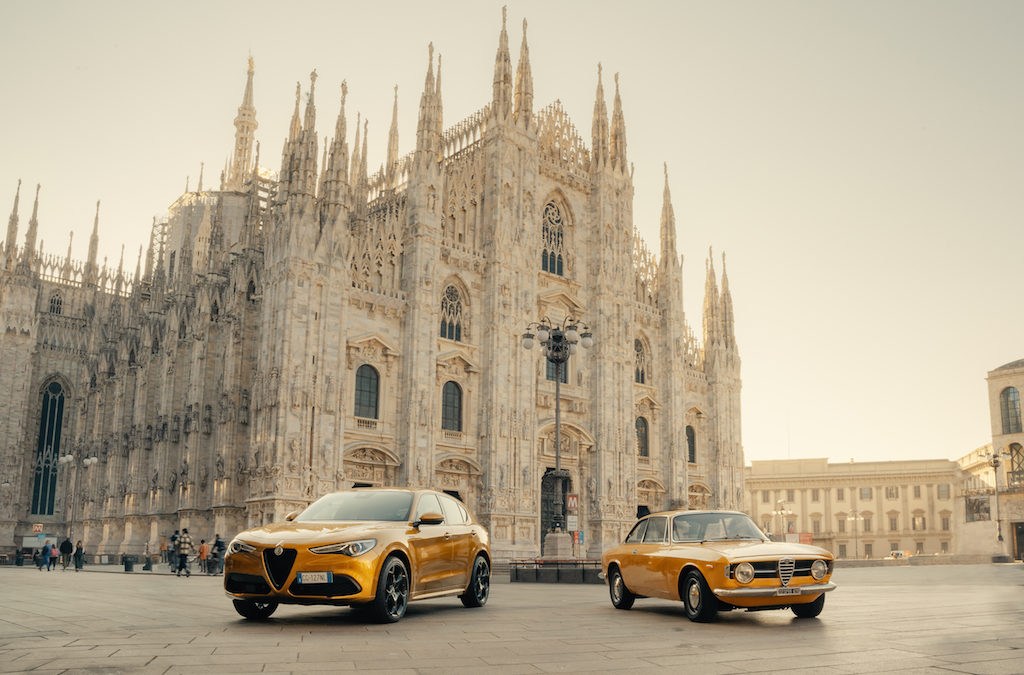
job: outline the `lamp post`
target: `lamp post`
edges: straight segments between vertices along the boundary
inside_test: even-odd
[[[1000,549],[1002,548],[1003,536],[1001,530],[1001,512],[999,506],[999,467],[1001,466],[1003,458],[1009,458],[1009,454],[1005,450],[995,451],[989,450],[985,456],[989,464],[993,467],[995,492],[995,503],[997,530],[997,540],[1000,544]]]
[[[784,535],[788,532],[788,528],[786,520],[786,516],[793,515],[793,510],[786,508],[786,502],[783,498],[776,501],[776,509],[771,512],[773,516],[780,516],[781,526],[780,530],[783,535],[783,539],[785,539]]]
[[[571,354],[576,353],[580,344],[584,349],[593,346],[593,336],[588,326],[572,317],[567,317],[560,323],[552,321],[545,316],[541,321],[529,324],[521,339],[523,348],[529,350],[533,348],[535,339],[540,342],[546,361],[555,365],[555,453],[556,467],[552,475],[555,480],[555,511],[552,526],[552,532],[564,531],[565,522],[564,505],[562,497],[562,481],[569,477],[569,472],[560,467],[560,385],[562,368]]]
[[[859,559],[858,532],[857,521],[862,521],[865,519],[859,513],[858,511],[853,511],[851,515],[847,516],[846,520],[853,523],[853,530],[855,545],[855,552],[854,559]]]
[[[59,457],[58,462],[64,465],[75,464],[71,495],[72,504],[70,521],[68,525],[68,538],[72,539],[73,529],[75,518],[75,514],[77,503],[77,492],[79,468],[77,460],[81,461],[81,468],[86,469],[100,460],[96,457],[92,456],[81,458],[77,455],[70,452]]]

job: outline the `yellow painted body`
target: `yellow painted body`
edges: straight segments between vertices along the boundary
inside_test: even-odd
[[[415,527],[409,521],[339,522],[281,522],[250,529],[238,534],[235,538],[257,549],[252,552],[228,553],[225,560],[225,590],[231,597],[290,604],[323,604],[346,605],[370,602],[374,599],[382,565],[389,556],[397,555],[405,561],[409,570],[411,600],[466,592],[476,555],[483,555],[490,565],[489,537],[485,528],[470,516],[470,524],[421,524]],[[341,595],[305,595],[293,593],[292,588],[301,572],[331,572],[335,580],[348,576],[358,587],[357,592]],[[296,551],[295,561],[280,588],[275,588],[264,559],[264,551],[272,551],[278,546]],[[310,547],[374,538],[377,542],[373,549],[354,557],[341,554],[312,553]],[[263,578],[268,592],[248,593],[230,590],[232,575],[240,574]],[[415,500],[434,491],[415,491]]]

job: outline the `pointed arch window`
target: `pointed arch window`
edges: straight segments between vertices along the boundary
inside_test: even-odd
[[[459,342],[463,340],[465,319],[464,309],[465,303],[461,292],[455,285],[449,285],[445,289],[441,302],[440,337]]]
[[[49,313],[57,315],[62,314],[62,295],[58,292],[54,292],[49,301]]]
[[[554,201],[549,201],[544,207],[542,227],[542,271],[564,276],[566,264],[566,254],[564,249],[565,237],[563,218],[560,209]]]
[[[447,381],[443,387],[442,406],[442,429],[446,430],[462,432],[462,389],[455,381]]]
[[[1008,475],[1008,482],[1010,487],[1017,487],[1024,486],[1024,447],[1018,443],[1014,443],[1009,446],[1010,458],[1010,471]]]
[[[54,381],[49,383],[43,391],[34,475],[31,509],[31,514],[52,515],[54,511],[55,492],[57,485],[57,461],[59,457],[65,395],[60,383]]]
[[[650,360],[647,348],[642,340],[636,339],[634,343],[635,353],[635,383],[646,384],[648,379],[648,372]]]
[[[696,463],[696,440],[694,426],[687,425],[685,430],[687,449],[687,459],[689,463]]]
[[[649,428],[647,420],[643,417],[637,417],[635,423],[637,446],[638,455],[641,457],[649,457]]]
[[[1020,396],[1019,391],[1014,387],[1008,387],[1000,393],[1000,405],[1002,424],[1002,434],[1020,433],[1022,430]]]
[[[354,416],[370,419],[378,419],[379,387],[379,375],[377,370],[368,364],[364,364],[357,369],[356,376]]]
[[[257,298],[255,282],[251,279],[250,279],[247,286],[246,299],[250,302],[256,302]]]

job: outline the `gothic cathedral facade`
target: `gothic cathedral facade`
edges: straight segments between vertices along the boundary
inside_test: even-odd
[[[70,532],[94,553],[138,553],[178,527],[229,537],[242,528],[280,518],[325,493],[353,486],[433,486],[458,495],[490,530],[496,558],[536,557],[552,520],[556,376],[560,378],[560,460],[582,538],[578,555],[593,558],[621,538],[640,512],[679,507],[741,508],[743,463],[740,429],[740,368],[728,282],[708,258],[701,339],[690,329],[683,312],[681,264],[666,174],[658,258],[649,251],[634,229],[632,176],[617,78],[610,119],[599,69],[589,148],[558,102],[536,111],[525,29],[515,71],[503,20],[489,104],[448,129],[442,125],[441,68],[430,53],[413,152],[400,157],[394,120],[382,170],[368,173],[366,128],[357,123],[349,151],[344,87],[333,139],[318,149],[313,73],[301,116],[299,91],[278,174],[259,168],[252,61],[237,118],[233,155],[216,189],[188,190],[171,205],[166,222],[154,222],[148,248],[132,271],[98,263],[99,203],[86,262],[44,253],[36,246],[37,208],[19,245],[19,186],[0,258],[0,548],[8,553],[31,537],[34,522],[61,538]],[[588,325],[595,342],[557,371],[520,341],[530,324],[544,318]]]

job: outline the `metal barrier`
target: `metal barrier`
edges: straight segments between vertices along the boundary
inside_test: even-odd
[[[519,559],[509,561],[510,582],[541,583],[576,583],[603,584],[604,582],[599,576],[601,569],[600,559],[566,559],[562,560],[542,559]]]

